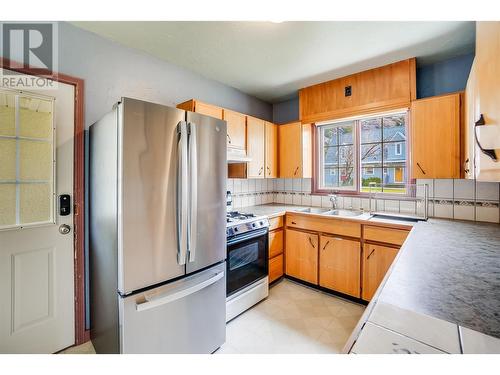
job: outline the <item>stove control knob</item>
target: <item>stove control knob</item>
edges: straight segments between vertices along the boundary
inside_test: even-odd
[[[261,221],[260,224],[262,226],[265,224]]]
[[[255,227],[255,223],[252,223],[252,227]]]
[[[238,228],[234,228],[234,231],[237,232],[238,230]]]

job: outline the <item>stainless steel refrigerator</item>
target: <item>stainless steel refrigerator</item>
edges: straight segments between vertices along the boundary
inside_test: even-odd
[[[124,97],[105,117],[90,127],[90,264],[91,338],[97,353],[212,353],[225,342],[226,257],[225,214],[227,165],[226,160],[226,122],[214,118],[161,105]]]

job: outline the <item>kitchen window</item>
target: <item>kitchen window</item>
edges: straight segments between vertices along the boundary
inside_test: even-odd
[[[315,174],[317,192],[346,191],[353,193],[368,193],[372,185],[372,191],[397,194],[406,194],[408,178],[407,143],[407,110],[379,115],[362,117],[351,120],[344,120],[328,122],[317,124],[316,140],[317,160]]]

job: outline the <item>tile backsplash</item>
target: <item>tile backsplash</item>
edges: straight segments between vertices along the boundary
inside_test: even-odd
[[[429,197],[428,216],[462,220],[472,220],[498,223],[500,219],[500,182],[481,182],[473,180],[457,179],[419,179],[416,184],[427,184],[429,188]],[[227,179],[227,189],[233,193],[233,208],[238,208],[268,203],[288,204],[324,207],[332,207],[328,197],[311,194],[311,179]],[[379,210],[404,213],[418,213],[421,208],[415,201],[393,199],[395,200],[372,200],[372,208]],[[369,199],[365,198],[339,195],[338,208],[369,210]]]

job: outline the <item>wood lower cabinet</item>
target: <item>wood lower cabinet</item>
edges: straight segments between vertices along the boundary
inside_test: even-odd
[[[462,94],[457,93],[413,101],[411,107],[411,120],[412,177],[425,179],[434,178],[461,178],[461,150],[460,137],[462,116],[461,112]]]
[[[283,231],[284,230],[281,229],[270,232],[269,233],[269,257],[270,259],[278,255],[283,253],[283,243],[284,245],[283,236]]]
[[[395,258],[399,250],[398,248],[389,247],[380,245],[376,245],[365,243],[363,250],[363,270],[362,293],[362,299],[368,301],[371,299],[382,281]]]
[[[286,241],[285,239],[286,247],[285,253],[286,269],[286,274],[301,280],[314,284],[318,284],[318,243],[319,245],[318,235],[310,233],[287,229],[285,233]]]
[[[340,237],[326,236],[320,236],[319,259],[319,285],[323,287],[353,296],[359,298],[360,296],[360,277],[361,255],[361,249],[359,241],[345,239]]]
[[[283,276],[284,272],[283,271],[283,254],[281,254],[269,260],[269,283],[271,283],[276,280]]]

